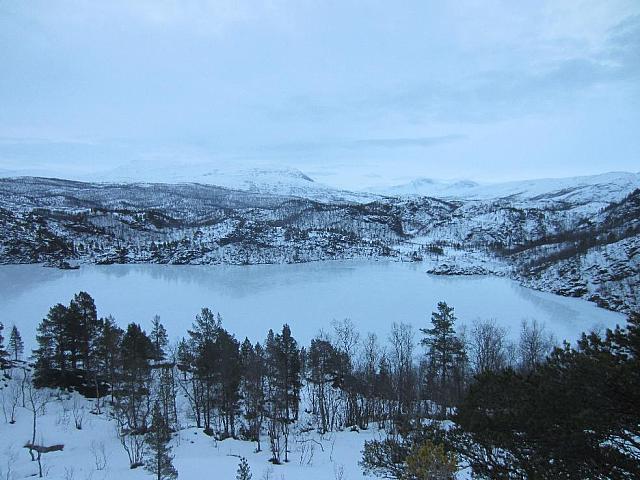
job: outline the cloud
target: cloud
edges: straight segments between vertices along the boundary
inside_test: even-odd
[[[352,142],[352,146],[356,148],[361,147],[394,148],[419,147],[426,148],[445,143],[449,143],[457,141],[464,140],[468,136],[457,134],[446,135],[429,137],[405,138],[393,138],[373,139],[359,140]]]
[[[376,149],[422,148],[427,148],[442,144],[464,140],[467,136],[458,134],[450,134],[448,135],[426,137],[376,138],[362,139],[340,140],[313,141],[307,142],[292,142],[276,144],[264,145],[258,148],[259,150],[286,153],[298,153],[305,152],[309,153],[330,151],[331,150],[353,150]]]
[[[637,158],[640,145],[635,129],[640,111],[640,5],[637,0],[544,0],[520,3],[493,0],[449,2],[414,0],[393,4],[381,0],[326,2],[303,0],[80,0],[0,2],[0,137],[0,167],[28,163],[113,165],[150,159],[157,163],[218,161],[256,163],[268,161],[306,166],[330,165],[332,173],[388,165],[388,172],[415,175],[421,167],[451,175],[446,169],[476,171],[488,175],[531,168],[556,168],[559,160],[580,169],[589,157],[594,164],[606,156],[608,169],[624,168],[621,158]]]
[[[492,123],[534,114],[542,114],[574,109],[576,104],[595,87],[617,88],[623,82],[638,92],[638,82],[632,83],[640,72],[640,14],[627,15],[617,22],[619,15],[597,21],[587,16],[581,18],[573,9],[567,32],[561,30],[562,18],[554,18],[554,27],[534,35],[516,31],[504,33],[488,45],[494,50],[489,54],[482,49],[482,36],[479,37],[476,58],[490,57],[484,62],[470,66],[462,64],[463,54],[456,56],[454,47],[450,63],[445,62],[427,75],[417,75],[387,89],[381,84],[372,84],[371,88],[330,94],[296,94],[280,104],[267,107],[273,119],[305,119],[319,124],[334,119],[345,121],[360,121],[376,117],[394,116],[413,123],[428,122],[455,122]],[[596,23],[596,32],[590,32],[588,26]],[[454,67],[458,72],[452,75],[445,70]],[[471,48],[469,40],[465,38],[465,48]]]
[[[74,145],[84,145],[91,146],[98,145],[95,141],[83,139],[67,138],[32,137],[7,137],[0,136],[0,145],[5,146],[13,146],[17,147],[28,146],[41,146]]]
[[[62,0],[54,2],[40,0],[36,6],[28,6],[11,5],[5,6],[6,11],[16,13],[23,8],[41,24],[53,23],[74,27],[90,25],[101,25],[117,23],[123,26],[155,30],[181,30],[189,34],[208,35],[220,35],[238,25],[277,17],[284,2],[280,0],[257,0],[253,1],[221,0],[112,0],[105,2],[97,2],[90,0]]]
[[[621,76],[625,76],[636,77],[640,72],[640,14],[629,17],[619,23],[609,31],[608,41],[606,45],[606,53],[608,57],[618,68]]]

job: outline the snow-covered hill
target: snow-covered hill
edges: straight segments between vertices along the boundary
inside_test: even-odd
[[[327,203],[334,202],[355,202],[362,203],[372,201],[379,197],[376,194],[343,190],[319,183],[298,169],[285,167],[244,168],[231,166],[216,166],[204,163],[178,166],[170,166],[132,165],[119,168],[101,175],[94,180],[125,183],[138,182],[177,184],[184,183],[198,183],[254,193],[299,197]]]
[[[482,184],[471,181],[443,181],[431,179],[418,179],[406,184],[394,186],[382,189],[372,189],[377,193],[396,196],[428,196],[432,197],[471,200],[483,200],[502,199],[539,201],[544,200],[563,201],[577,203],[595,202],[604,203],[618,201],[635,189],[640,187],[640,173],[611,172],[598,175],[563,178],[534,179],[532,180]]]
[[[405,184],[391,186],[345,190],[318,182],[297,168],[282,166],[247,167],[230,164],[188,163],[155,164],[151,162],[140,162],[124,165],[92,176],[78,175],[69,179],[90,182],[131,184],[138,183],[187,184],[194,183],[253,193],[303,198],[325,203],[366,203],[390,197],[428,197],[466,201],[474,200],[483,202],[501,200],[525,202],[529,205],[564,204],[572,207],[587,206],[587,213],[596,211],[612,202],[619,201],[634,190],[640,187],[640,173],[622,172],[611,172],[597,175],[560,178],[546,178],[497,183],[481,183],[470,180],[443,180],[428,178],[419,178]],[[21,171],[0,169],[0,177],[35,176],[50,177],[54,174],[40,171]]]

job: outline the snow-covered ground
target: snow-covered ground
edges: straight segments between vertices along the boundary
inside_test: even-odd
[[[369,477],[363,475],[358,463],[365,440],[382,437],[384,433],[373,429],[358,432],[344,431],[321,435],[313,431],[304,433],[309,425],[303,420],[294,426],[290,442],[289,463],[275,466],[269,462],[268,439],[263,437],[263,451],[256,454],[254,442],[230,439],[218,441],[192,426],[186,416],[187,407],[179,403],[180,429],[174,436],[171,444],[175,458],[174,464],[182,480],[220,479],[231,480],[235,478],[240,457],[245,457],[250,466],[254,480],[352,480]],[[43,412],[37,419],[36,444],[49,446],[63,444],[64,450],[41,455],[45,478],[53,480],[147,480],[153,478],[144,468],[130,469],[128,458],[116,435],[116,423],[109,418],[108,409],[103,406],[100,414],[95,414],[94,401],[85,399],[79,395],[44,390],[37,393],[41,396],[50,395]],[[24,444],[31,440],[33,414],[19,402],[13,425],[0,413],[0,479],[5,480],[16,480],[39,475],[37,462],[33,462]],[[11,401],[13,382],[0,380],[0,400],[8,408]],[[76,428],[76,418],[82,418],[80,430]]]
[[[517,336],[522,320],[534,318],[544,323],[560,339],[575,340],[582,331],[597,327],[611,327],[626,320],[624,315],[605,310],[581,299],[568,298],[524,288],[511,279],[492,276],[442,276],[425,274],[430,262],[406,263],[382,261],[337,261],[286,265],[225,266],[132,265],[84,266],[78,270],[65,271],[34,265],[0,266],[0,320],[9,327],[14,321],[22,332],[28,348],[32,346],[36,326],[56,302],[68,303],[75,293],[83,289],[94,296],[100,316],[112,314],[121,325],[138,321],[147,330],[154,315],[158,313],[173,339],[184,336],[202,306],[222,313],[225,326],[240,339],[263,340],[269,328],[278,329],[284,323],[289,323],[295,336],[306,345],[321,329],[329,330],[332,319],[351,318],[362,334],[372,331],[385,340],[393,322],[411,323],[416,329],[424,326],[439,301],[446,301],[455,308],[460,322],[470,324],[476,319],[493,318]]]

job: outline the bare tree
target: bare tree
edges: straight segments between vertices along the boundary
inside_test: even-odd
[[[78,400],[77,396],[74,396],[72,404],[72,412],[74,420],[74,424],[76,429],[80,430],[82,429],[85,415],[85,406],[80,404]]]
[[[404,323],[399,324],[394,322],[390,333],[391,351],[391,357],[393,372],[393,380],[396,397],[396,415],[399,420],[412,413],[416,398],[416,389],[417,385],[416,372],[414,366],[414,353],[415,343],[414,338],[415,334],[412,326]]]
[[[26,384],[25,390],[26,396],[26,409],[32,413],[32,433],[31,442],[27,444],[32,461],[36,460],[34,453],[36,443],[37,427],[37,421],[38,417],[44,414],[46,406],[51,400],[51,395],[49,391],[44,389],[38,389],[35,387],[31,378],[29,378]],[[30,374],[25,371],[25,375],[30,377]]]
[[[97,471],[101,471],[105,469],[107,465],[107,457],[105,445],[104,441],[97,442],[92,440],[90,448],[92,454],[94,458],[94,463]]]
[[[473,324],[469,341],[469,354],[471,363],[476,374],[479,374],[491,371],[497,371],[507,366],[509,362],[509,342],[507,339],[507,333],[505,329],[497,325],[494,319],[480,320]]]
[[[556,344],[556,341],[552,334],[546,330],[545,326],[535,319],[530,322],[524,319],[521,327],[520,340],[518,348],[520,368],[524,371],[530,371],[537,365],[544,361]]]
[[[16,412],[20,399],[21,392],[20,391],[20,386],[16,378],[11,378],[8,383],[4,388],[0,388],[0,393],[3,415],[5,423],[14,424],[16,421]]]
[[[14,380],[12,381],[7,393],[7,397],[9,418],[9,424],[16,424],[16,412],[22,393],[21,384]]]
[[[364,387],[363,395],[365,404],[363,409],[362,422],[361,427],[366,428],[369,422],[375,419],[379,416],[379,400],[377,399],[376,390],[377,370],[382,354],[376,335],[369,332],[363,342],[359,368]]]
[[[358,344],[360,340],[360,335],[353,322],[349,317],[342,320],[333,320],[332,325],[334,329],[334,342],[333,342],[337,349],[348,355],[348,358],[353,359],[355,356]]]
[[[129,459],[131,469],[136,468],[144,465],[144,455],[146,439],[145,434],[147,430],[149,417],[151,412],[151,397],[145,396],[139,404],[136,410],[136,426],[134,426],[130,417],[130,409],[114,407],[114,417],[116,421],[116,429],[118,438]]]

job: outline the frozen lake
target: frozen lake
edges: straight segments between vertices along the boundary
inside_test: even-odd
[[[539,319],[560,339],[575,340],[581,331],[596,328],[609,327],[625,323],[625,316],[604,310],[584,301],[526,289],[508,279],[493,277],[448,277],[426,275],[421,264],[385,262],[354,262],[350,261],[288,265],[214,266],[127,265],[84,266],[79,270],[64,271],[35,265],[0,266],[0,320],[5,324],[5,334],[14,322],[20,329],[28,349],[33,346],[36,326],[52,305],[59,302],[68,304],[74,293],[84,289],[94,297],[100,316],[113,315],[122,327],[135,320],[148,329],[153,315],[158,314],[173,338],[183,336],[202,306],[222,313],[224,326],[242,340],[246,336],[253,340],[262,340],[270,327],[277,331],[285,321],[291,325],[294,336],[306,344],[321,328],[329,332],[331,319],[351,318],[362,333],[375,332],[382,340],[386,337],[393,322],[408,322],[418,328],[426,325],[439,300],[454,306],[460,323],[471,324],[476,318],[493,318],[516,336],[523,318]]]

